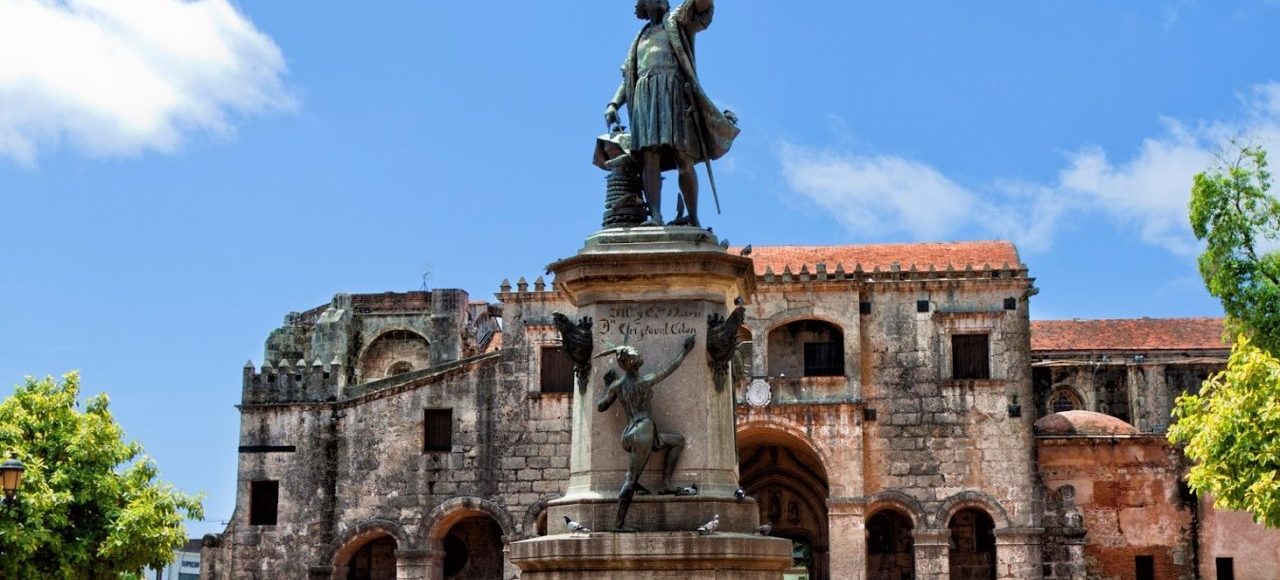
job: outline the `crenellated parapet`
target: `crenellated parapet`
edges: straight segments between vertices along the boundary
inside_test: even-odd
[[[326,402],[335,400],[347,383],[347,374],[341,361],[336,358],[328,362],[317,359],[311,362],[301,359],[293,362],[282,360],[275,363],[265,362],[260,369],[255,369],[251,361],[246,363],[243,369],[242,404],[272,404]]]

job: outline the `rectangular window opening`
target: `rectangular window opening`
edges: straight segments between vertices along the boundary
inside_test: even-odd
[[[952,379],[990,379],[989,342],[989,336],[985,334],[957,334],[951,336],[952,356]]]
[[[829,376],[844,376],[844,365],[843,344],[839,342],[806,342],[804,346],[804,376],[808,377]]]
[[[540,391],[544,393],[572,393],[575,379],[574,372],[574,366],[567,354],[561,347],[549,346],[543,346],[540,352]]]
[[[1136,580],[1155,580],[1154,563],[1154,557],[1149,555],[1139,555],[1135,557],[1135,572]]]
[[[250,494],[250,502],[249,525],[273,526],[277,524],[278,503],[279,495],[279,482],[274,480],[251,481]]]
[[[1215,559],[1216,573],[1216,580],[1234,580],[1234,573],[1233,558],[1229,557],[1219,557]]]
[[[452,452],[452,409],[425,409],[424,414],[424,453]]]

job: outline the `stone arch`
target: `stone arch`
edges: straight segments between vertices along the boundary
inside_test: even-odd
[[[796,426],[767,420],[747,422],[738,430],[738,444],[740,471],[740,484],[747,493],[755,498],[763,520],[772,521],[773,535],[793,541],[812,577],[816,579],[827,579],[830,571],[829,552],[830,543],[827,501],[831,495],[826,458],[808,436]]]
[[[896,509],[911,519],[913,525],[917,528],[924,528],[928,526],[927,513],[922,504],[914,498],[902,492],[894,490],[886,490],[873,495],[866,499],[866,508],[864,512],[864,519],[869,519],[878,512],[887,509]]]
[[[764,325],[762,334],[768,334],[787,324],[803,320],[816,320],[830,324],[844,331],[845,321],[833,315],[818,311],[810,306],[806,308],[792,308],[774,314],[767,319]]]
[[[521,536],[526,539],[537,537],[540,535],[537,530],[539,522],[544,517],[550,500],[555,499],[555,496],[551,496],[540,499],[536,502],[528,506],[522,521]]]
[[[934,527],[942,528],[946,527],[954,514],[964,508],[976,508],[986,513],[993,521],[997,529],[1012,527],[1007,512],[994,497],[982,492],[970,490],[958,493],[947,498],[935,513]]]
[[[368,546],[383,539],[389,539],[394,542],[396,551],[411,549],[413,545],[411,538],[399,523],[384,519],[375,518],[363,520],[346,529],[330,544],[330,563],[334,571],[332,577],[336,580],[347,580],[347,574],[352,558]]]
[[[847,332],[842,324],[814,316],[809,316],[770,325],[768,332],[764,337],[767,347],[766,369],[768,375],[779,377],[842,377],[850,374],[846,340]]]
[[[513,518],[500,506],[490,501],[472,497],[459,497],[448,500],[432,510],[426,518],[424,527],[428,546],[439,555],[439,575],[434,577],[449,580],[468,578],[484,578],[504,576],[506,564],[504,554],[507,544],[519,538]]]
[[[996,525],[990,512],[975,504],[962,505],[951,514],[946,524],[949,533],[948,548],[948,565],[951,578],[966,578],[976,580],[996,580],[998,571],[998,547],[995,533]]]
[[[491,501],[473,497],[465,496],[450,499],[433,508],[425,518],[426,539],[429,545],[437,546],[453,525],[466,518],[481,515],[491,517],[502,528],[504,544],[517,537],[517,532],[512,518],[504,508]]]
[[[911,514],[905,503],[895,499],[881,502],[867,512],[865,520],[866,550],[866,578],[914,578],[916,574],[915,560],[916,556],[914,532],[919,528],[920,522]]]
[[[754,419],[739,424],[736,430],[736,435],[739,448],[743,447],[745,441],[749,442],[756,437],[766,436],[772,432],[783,434],[791,441],[802,446],[817,457],[823,476],[829,480],[825,466],[833,465],[833,461],[828,451],[818,445],[814,441],[802,427],[791,422],[775,417],[764,419]]]
[[[383,327],[370,339],[363,342],[358,352],[356,369],[358,382],[367,382],[390,376],[393,368],[399,373],[407,370],[419,370],[430,366],[430,342],[419,330],[403,325]]]

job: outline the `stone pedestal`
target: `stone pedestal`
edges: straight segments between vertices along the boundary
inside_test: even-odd
[[[615,579],[700,580],[778,580],[782,570],[791,564],[791,542],[786,539],[727,533],[700,536],[695,533],[679,532],[675,533],[642,533],[632,534],[600,533],[579,537],[565,535],[547,536],[512,544],[511,559],[521,570],[521,580]]]
[[[732,387],[716,389],[706,354],[708,315],[728,316],[736,299],[749,300],[755,286],[752,260],[727,253],[709,231],[690,227],[650,227],[604,230],[591,236],[576,256],[552,264],[556,285],[578,308],[575,318],[592,317],[596,355],[621,344],[636,348],[645,361],[640,374],[656,373],[677,357],[687,336],[696,336],[695,346],[678,369],[654,388],[651,416],[659,431],[681,433],[686,442],[672,481],[675,486],[698,485],[699,494],[687,497],[636,495],[626,522],[641,533],[608,534],[615,522],[619,491],[630,460],[619,442],[627,419],[620,400],[604,413],[596,409],[605,388],[604,374],[617,368],[612,355],[594,360],[587,389],[574,393],[570,475],[565,496],[548,503],[548,525],[555,535],[511,544],[511,559],[527,578],[600,578],[600,571],[616,571],[617,577],[676,578],[776,578],[791,562],[790,541],[753,535],[760,522],[754,500],[737,500],[738,476]],[[654,452],[639,482],[650,490],[658,490],[666,450]],[[564,515],[595,530],[590,537],[572,537],[562,528]],[[700,537],[692,531],[719,514],[719,533]],[[706,576],[690,573],[704,569]]]

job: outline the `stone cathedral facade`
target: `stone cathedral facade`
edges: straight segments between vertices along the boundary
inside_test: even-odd
[[[1273,578],[1280,567],[1280,538],[1242,514],[1218,511],[1180,483],[1185,461],[1163,440],[1173,399],[1225,364],[1221,320],[1031,321],[1034,281],[1012,245],[1003,242],[757,247],[752,254],[756,277],[732,370],[741,485],[773,527],[772,535],[793,540],[796,579]],[[205,537],[202,578],[431,579],[519,577],[503,551],[514,540],[567,532],[562,522],[546,521],[546,503],[562,495],[568,477],[573,368],[561,350],[552,312],[575,316],[571,303],[546,280],[503,282],[493,300],[479,300],[460,290],[334,296],[332,303],[290,315],[267,339],[263,361],[244,367],[236,511],[224,533]]]

